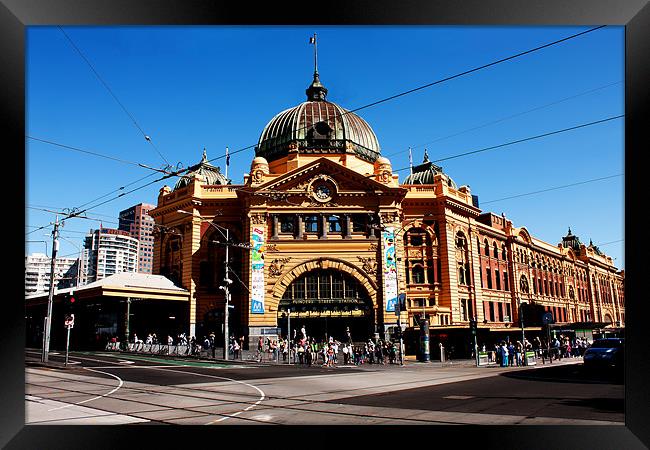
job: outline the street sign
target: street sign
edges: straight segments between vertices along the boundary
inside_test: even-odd
[[[65,317],[65,327],[68,328],[73,328],[74,324],[74,314],[67,314]]]
[[[401,311],[406,311],[406,293],[402,293],[398,295],[397,307],[395,309],[395,316],[399,316]]]

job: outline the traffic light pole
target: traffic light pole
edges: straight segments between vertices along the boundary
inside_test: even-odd
[[[229,299],[230,295],[229,276],[229,249],[230,245],[229,238],[229,230],[230,229],[226,228],[225,263],[225,272],[224,285],[225,301],[224,324],[224,360],[228,360],[229,331],[229,325],[228,327],[229,317]]]
[[[68,362],[69,349],[70,331],[71,327],[70,326],[66,326],[67,330],[66,347],[65,365],[67,368]]]
[[[51,330],[53,303],[53,297],[55,281],[55,272],[56,256],[58,249],[58,230],[59,224],[57,215],[55,220],[54,227],[52,234],[53,238],[53,246],[51,262],[50,279],[50,283],[48,299],[47,315],[45,320],[44,341],[42,357],[42,362],[48,362],[49,358],[49,354]]]

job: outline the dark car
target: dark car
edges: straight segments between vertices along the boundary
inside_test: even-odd
[[[585,351],[583,359],[585,367],[590,368],[600,367],[607,368],[622,369],[624,362],[624,338],[604,338],[595,340],[589,348]]]

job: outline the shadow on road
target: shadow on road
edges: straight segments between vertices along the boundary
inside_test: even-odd
[[[624,398],[591,398],[589,399],[569,399],[561,401],[560,403],[566,406],[573,407],[587,408],[594,411],[605,413],[620,413],[624,411]]]
[[[543,381],[565,383],[589,383],[624,385],[624,375],[622,370],[602,369],[591,369],[585,368],[583,364],[570,364],[571,365],[544,366],[539,368],[519,371],[507,372],[502,373],[501,376],[508,378],[527,379],[533,379],[537,381]]]

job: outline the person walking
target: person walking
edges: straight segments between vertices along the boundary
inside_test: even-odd
[[[503,341],[502,340],[500,349],[501,361],[501,367],[508,367],[508,358],[509,354],[508,349],[505,342]]]
[[[514,358],[515,360],[515,346],[512,342],[508,341],[508,365],[512,367],[515,363]]]

